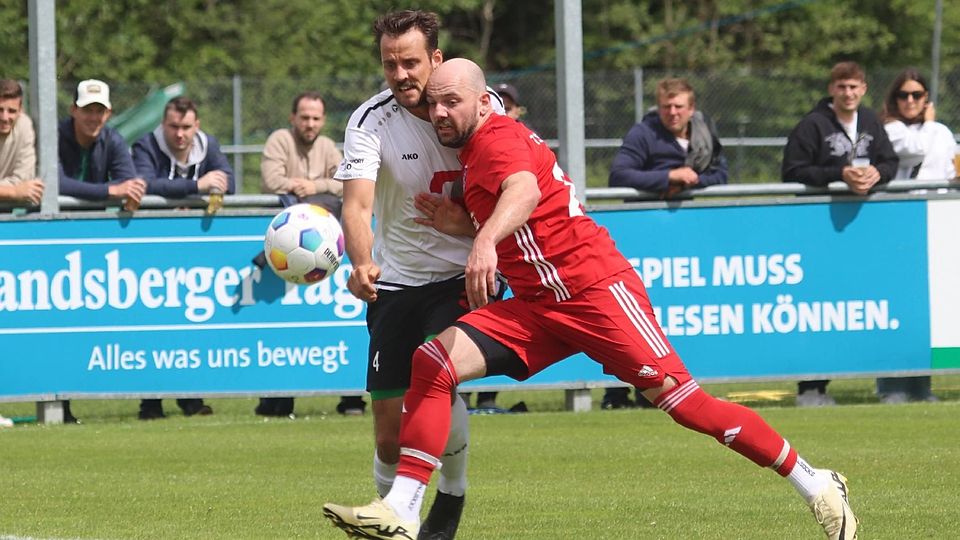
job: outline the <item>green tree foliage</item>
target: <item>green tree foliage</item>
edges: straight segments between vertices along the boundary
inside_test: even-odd
[[[236,74],[246,77],[286,78],[377,74],[378,64],[370,35],[370,23],[379,13],[406,6],[400,3],[345,0],[76,0],[56,3],[58,74],[65,81],[95,76],[118,82],[219,78]],[[821,75],[824,67],[842,58],[852,58],[869,67],[929,63],[935,0],[582,0],[585,70],[607,70],[639,67],[687,70],[725,70],[733,68],[775,68],[792,75]],[[469,56],[489,70],[508,71],[554,64],[554,0],[428,0],[417,6],[439,12],[444,20],[442,44],[448,56]],[[27,0],[0,3],[0,54],[4,60],[4,77],[28,77]],[[954,65],[960,52],[960,8],[944,1],[943,61],[948,66]]]
[[[105,1],[79,0],[56,3],[57,65],[59,78],[72,81],[94,76],[116,82],[218,79],[235,74],[256,78],[296,78],[322,76],[367,75],[379,69],[371,34],[371,22],[383,11],[398,7],[352,0],[109,0]],[[4,75],[24,79],[29,75],[26,1],[0,6],[0,16],[8,23],[0,29],[0,53],[4,59]],[[471,27],[483,18],[472,16],[494,0],[458,0],[442,2],[425,2],[423,6],[463,23],[463,28],[445,28],[443,38],[462,55],[476,52],[471,44],[483,33]]]
[[[867,68],[870,89],[864,103],[878,108],[887,85],[897,71],[912,64],[929,75],[936,0],[581,0],[583,25],[585,124],[588,138],[620,138],[636,119],[633,70],[644,69],[642,96],[651,105],[655,80],[667,75],[688,76],[698,91],[698,107],[715,117],[721,136],[783,137],[826,91],[827,69],[838,60],[853,59]],[[327,99],[328,134],[339,137],[351,111],[381,85],[379,59],[371,35],[371,23],[378,14],[412,5],[395,1],[339,0],[62,0],[56,3],[57,69],[62,105],[66,105],[75,82],[91,76],[109,81],[115,91],[114,108],[121,112],[155,88],[182,81],[201,108],[204,129],[230,141],[234,130],[231,76],[242,76],[242,143],[260,144],[270,131],[286,124],[292,95],[309,88],[321,90]],[[519,88],[528,111],[526,119],[543,137],[556,138],[555,9],[556,0],[424,0],[414,6],[440,13],[443,23],[440,43],[447,57],[464,56],[479,62],[494,81],[509,80]],[[938,120],[960,130],[960,99],[949,83],[960,80],[960,3],[944,0]],[[29,78],[27,0],[0,1],[0,77]],[[777,175],[777,149],[753,162],[765,164],[754,173],[744,164],[735,174],[767,182]],[[605,154],[590,162],[591,185],[603,185],[610,156]]]

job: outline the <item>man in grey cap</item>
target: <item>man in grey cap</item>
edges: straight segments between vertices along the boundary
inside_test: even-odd
[[[506,83],[501,83],[494,86],[494,89],[503,100],[506,116],[519,121],[520,117],[526,112],[525,108],[521,106],[519,98],[519,93],[513,85]]]

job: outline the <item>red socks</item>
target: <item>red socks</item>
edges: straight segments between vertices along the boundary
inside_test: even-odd
[[[401,456],[396,474],[415,479],[427,484],[434,469],[438,468],[449,432],[451,419],[451,398],[456,388],[458,381],[446,350],[436,339],[419,347],[413,357],[411,385],[405,396],[400,438]],[[701,390],[695,380],[690,380],[662,394],[655,403],[680,425],[710,436],[761,466],[774,468],[782,476],[789,474],[797,459],[797,454],[781,436],[755,412],[746,407],[717,399]]]
[[[746,407],[717,399],[701,390],[693,379],[675,387],[658,397],[655,404],[667,413],[680,425],[713,437],[718,441],[763,467],[771,467],[784,477],[796,461],[796,453],[777,432],[764,421],[757,413]]]
[[[433,470],[439,467],[439,458],[443,453],[450,430],[451,416],[451,400],[458,381],[448,354],[438,340],[431,340],[418,348],[412,359],[411,384],[404,397],[400,437],[401,455],[396,474],[416,479],[428,485]]]

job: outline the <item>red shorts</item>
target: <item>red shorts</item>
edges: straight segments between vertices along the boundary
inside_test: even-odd
[[[563,302],[530,302],[514,298],[493,303],[464,315],[460,319],[515,351],[528,367],[528,377],[571,355],[582,352],[601,364],[605,372],[639,388],[654,388],[662,386],[665,376],[670,375],[681,385],[692,377],[665,337],[655,318],[642,281],[632,268],[596,283]]]

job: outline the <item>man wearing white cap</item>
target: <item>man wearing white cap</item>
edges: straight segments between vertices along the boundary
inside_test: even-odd
[[[100,201],[111,199],[124,201],[125,209],[137,208],[146,190],[146,182],[137,176],[129,150],[122,136],[115,129],[105,126],[112,112],[108,85],[102,81],[91,79],[80,82],[75,93],[75,99],[70,111],[70,117],[58,125],[58,170],[60,194],[87,200]],[[79,423],[71,411],[68,399],[64,404],[64,423]]]
[[[69,117],[59,125],[59,157],[60,161],[59,178],[61,194],[88,200],[124,200],[137,207],[146,190],[146,182],[137,176],[130,153],[122,136],[115,129],[105,126],[112,112],[108,85],[102,81],[92,79],[79,82]]]

